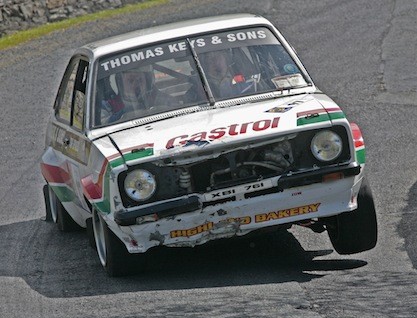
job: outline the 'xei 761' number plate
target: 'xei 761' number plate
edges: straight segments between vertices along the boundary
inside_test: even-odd
[[[270,188],[273,186],[272,180],[264,180],[250,184],[240,185],[235,187],[227,188],[210,192],[205,194],[204,197],[205,201],[215,201],[221,199],[239,195],[252,192]]]

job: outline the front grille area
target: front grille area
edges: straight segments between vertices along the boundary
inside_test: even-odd
[[[221,154],[214,158],[186,164],[175,164],[175,162],[181,162],[180,158],[168,162],[163,166],[150,163],[140,165],[140,168],[148,170],[156,177],[157,185],[156,193],[150,200],[140,203],[131,201],[121,190],[123,205],[127,207],[173,198],[192,193],[201,193],[234,186],[285,174],[321,168],[349,162],[351,158],[347,133],[345,128],[341,126],[335,126],[330,128],[342,138],[343,150],[341,154],[336,160],[324,163],[317,160],[312,154],[310,148],[311,140],[319,130],[308,131],[282,137],[280,140],[259,147],[242,145],[236,146],[232,149],[223,149]],[[250,197],[269,193],[268,189],[259,193],[255,192],[245,197]],[[126,172],[119,176],[119,187],[123,188],[123,182]]]
[[[219,158],[208,160],[191,166],[187,169],[192,177],[193,190],[201,193],[212,190],[230,187],[276,176],[290,172],[297,172],[310,169],[329,166],[339,163],[343,163],[347,162],[351,159],[347,134],[345,128],[340,126],[332,128],[342,139],[344,149],[341,155],[334,161],[324,163],[317,160],[312,154],[310,148],[310,144],[313,137],[318,131],[313,131],[303,132],[282,141],[259,147],[246,150],[239,150],[230,152],[218,157]]]

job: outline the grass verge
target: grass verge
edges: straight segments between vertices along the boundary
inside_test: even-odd
[[[71,18],[57,22],[50,23],[29,29],[24,31],[20,31],[0,38],[0,50],[1,50],[27,42],[58,30],[62,30],[88,22],[100,19],[106,19],[122,14],[130,13],[134,11],[143,10],[155,6],[163,4],[168,2],[168,0],[147,0],[143,2],[135,4],[130,4],[120,8],[106,10],[77,17]]]

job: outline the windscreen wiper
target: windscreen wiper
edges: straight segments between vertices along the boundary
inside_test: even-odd
[[[189,48],[196,63],[197,69],[201,79],[202,79],[203,83],[203,87],[205,91],[210,104],[210,106],[214,106],[215,100],[206,76],[202,67],[200,61],[194,48],[193,47],[189,38],[187,38],[187,43]]]

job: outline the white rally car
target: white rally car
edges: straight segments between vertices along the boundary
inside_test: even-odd
[[[76,50],[67,67],[55,102],[53,114],[47,128],[45,151],[42,157],[41,170],[47,184],[44,188],[48,219],[56,222],[60,230],[68,231],[83,227],[91,234],[92,245],[96,247],[102,265],[111,277],[128,273],[130,257],[158,246],[191,247],[211,240],[241,236],[259,229],[300,225],[309,227],[316,232],[327,231],[335,250],[341,254],[350,254],[372,249],[377,242],[377,223],[372,194],[364,179],[365,149],[361,133],[357,125],[349,122],[338,105],[316,87],[292,48],[272,24],[262,17],[245,14],[200,19],[141,30],[90,44]]]

